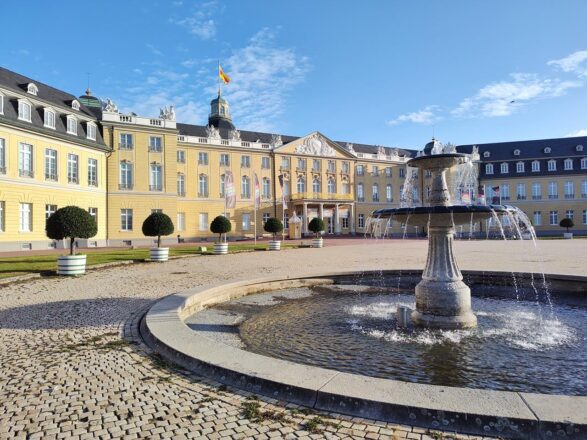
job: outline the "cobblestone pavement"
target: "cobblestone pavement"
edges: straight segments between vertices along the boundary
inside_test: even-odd
[[[0,438],[42,439],[131,438],[354,438],[419,439],[476,438],[480,437],[434,432],[419,428],[321,413],[261,398],[176,370],[137,341],[138,316],[157,298],[192,287],[216,282],[220,279],[235,280],[271,275],[307,273],[317,271],[402,266],[406,268],[423,267],[426,243],[403,246],[401,259],[389,258],[398,251],[396,242],[375,247],[367,245],[340,246],[318,250],[309,249],[287,250],[278,253],[260,252],[222,256],[200,256],[176,260],[163,264],[149,263],[95,270],[80,278],[46,278],[0,287]],[[470,255],[462,261],[475,262],[477,247],[471,243]],[[507,255],[499,263],[507,265],[512,253],[510,245]],[[568,252],[576,260],[577,252]]]

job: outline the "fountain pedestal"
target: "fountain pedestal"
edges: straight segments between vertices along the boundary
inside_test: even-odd
[[[474,327],[477,325],[477,319],[471,308],[471,297],[469,287],[462,281],[463,277],[458,267],[452,248],[455,229],[451,226],[432,226],[428,228],[429,241],[427,262],[422,277],[422,281],[415,287],[416,309],[411,315],[413,323],[417,326],[446,329],[458,329]]]

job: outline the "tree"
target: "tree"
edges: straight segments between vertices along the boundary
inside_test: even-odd
[[[320,218],[316,217],[311,220],[308,226],[309,230],[316,234],[316,238],[320,238],[320,233],[325,230],[325,226],[324,221]]]
[[[575,227],[573,221],[569,218],[564,218],[560,221],[559,226],[562,227],[566,228],[566,232],[569,233],[569,228]]]
[[[283,231],[283,225],[281,221],[277,218],[273,217],[268,219],[264,225],[264,229],[265,231],[273,234],[273,238],[275,241],[276,237],[276,233],[277,234]]]
[[[142,227],[142,231],[145,236],[157,237],[157,247],[160,248],[161,246],[161,236],[166,236],[172,234],[174,231],[174,226],[169,216],[163,213],[159,212],[154,212],[147,217],[144,221]]]
[[[48,219],[46,223],[46,234],[48,238],[56,240],[61,240],[66,238],[70,238],[70,255],[75,255],[74,243],[76,238],[82,238],[87,239],[93,237],[97,234],[97,225],[92,216],[85,210],[76,206],[66,206],[55,211]]]
[[[210,232],[219,234],[219,242],[222,242],[222,234],[225,234],[231,231],[231,224],[229,220],[223,215],[219,215],[213,219],[210,225]]]

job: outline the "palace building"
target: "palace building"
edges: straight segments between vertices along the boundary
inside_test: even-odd
[[[372,211],[386,207],[399,207],[407,171],[406,162],[417,154],[416,150],[336,141],[317,131],[299,137],[239,130],[232,120],[229,103],[220,95],[211,101],[211,110],[206,126],[178,123],[173,107],[162,109],[158,117],[145,117],[121,113],[111,100],[101,101],[89,91],[79,98],[0,67],[0,245],[3,250],[44,249],[64,246],[45,237],[45,219],[59,207],[76,205],[88,210],[98,222],[98,234],[94,239],[80,241],[79,246],[147,245],[154,241],[141,233],[142,222],[153,211],[163,211],[174,220],[176,233],[166,242],[212,240],[209,224],[216,215],[225,214],[232,222],[231,239],[263,235],[263,222],[274,216],[288,221],[294,214],[302,220],[302,231],[306,234],[309,221],[316,216],[324,219],[330,234],[361,234],[365,232],[366,220]],[[518,205],[532,218],[539,234],[561,233],[557,221],[569,215],[577,226],[574,232],[587,233],[587,154],[582,151],[587,138],[556,139],[479,145],[479,186],[484,187],[488,202],[494,201],[496,192],[501,203]],[[225,180],[230,171],[236,191],[236,207],[225,210]],[[259,209],[254,210],[255,180],[259,186],[261,201]],[[415,233],[395,224],[389,234]],[[457,146],[458,151],[471,153],[473,145]],[[419,183],[425,188],[427,176],[421,176]]]

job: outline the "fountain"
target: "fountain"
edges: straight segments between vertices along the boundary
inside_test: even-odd
[[[500,205],[452,205],[451,195],[448,189],[446,172],[459,165],[468,163],[470,159],[469,155],[457,153],[452,145],[444,146],[434,139],[417,157],[407,162],[407,166],[417,168],[422,172],[430,171],[431,175],[431,187],[427,206],[376,210],[372,216],[380,219],[387,218],[415,226],[427,227],[429,244],[427,260],[421,282],[415,287],[416,309],[411,316],[414,324],[421,327],[445,329],[459,329],[477,326],[477,319],[471,308],[471,296],[470,289],[464,282],[453,252],[453,243],[456,226],[491,218],[498,214],[511,212],[511,208]],[[412,192],[407,187],[406,192]]]

